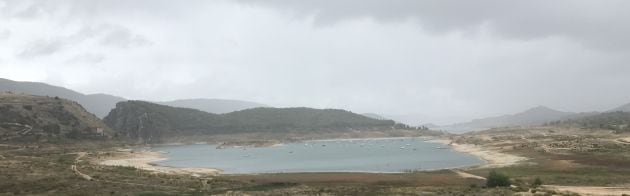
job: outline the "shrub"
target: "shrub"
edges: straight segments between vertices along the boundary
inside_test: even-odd
[[[537,177],[532,184],[533,187],[538,187],[542,185],[542,183],[541,179]]]
[[[511,185],[511,183],[509,179],[509,177],[504,174],[498,172],[494,170],[490,171],[490,172],[486,182],[486,186],[489,187],[507,187]]]

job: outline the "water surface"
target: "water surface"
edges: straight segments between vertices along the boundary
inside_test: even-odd
[[[328,140],[311,141],[292,143],[277,146],[256,148],[247,148],[241,147],[218,149],[216,145],[207,145],[203,144],[193,145],[169,146],[156,147],[154,150],[166,152],[167,160],[157,163],[161,165],[177,167],[191,167],[214,168],[222,169],[226,173],[269,173],[292,172],[400,172],[411,170],[434,170],[478,165],[484,162],[478,158],[471,155],[454,151],[444,144],[428,142],[421,138],[385,138],[381,139]]]

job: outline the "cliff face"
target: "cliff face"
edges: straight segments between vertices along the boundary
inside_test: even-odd
[[[48,97],[9,93],[0,93],[0,140],[5,141],[52,141],[68,139],[103,139],[110,138],[115,136],[114,132],[97,117],[87,111],[80,105],[76,102],[54,97]]]
[[[171,135],[186,135],[215,130],[219,128],[222,122],[219,115],[208,113],[193,109],[172,107],[141,101],[118,102],[116,106],[104,119],[104,122],[117,131],[121,135],[143,142],[150,143],[154,143],[161,142],[164,137]]]
[[[324,110],[307,108],[262,108],[250,109],[218,115],[193,109],[172,107],[141,101],[129,101],[118,103],[116,108],[104,119],[105,123],[117,131],[121,135],[147,143],[161,142],[169,137],[174,136],[209,135],[215,134],[238,133],[273,132],[279,133],[307,131],[311,132],[324,131],[343,131],[361,129],[373,129],[387,130],[394,126],[394,122],[389,120],[377,120],[347,111],[328,109]]]

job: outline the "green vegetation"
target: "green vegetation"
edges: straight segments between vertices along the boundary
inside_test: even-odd
[[[511,185],[511,183],[509,178],[507,175],[500,173],[495,170],[491,170],[487,178],[486,185],[488,187],[492,187],[490,188],[497,187],[507,187]]]
[[[250,109],[219,115],[193,109],[172,107],[141,101],[120,102],[103,121],[124,135],[150,143],[161,142],[164,136],[223,134],[262,132],[289,132],[336,131],[376,129],[391,130],[395,124],[392,120],[379,120],[370,118],[347,111],[330,109],[290,108],[260,108]]]
[[[310,130],[333,129],[337,130],[342,129],[356,129],[378,127],[390,127],[394,125],[394,122],[390,120],[379,120],[370,118],[344,110],[332,109],[291,108],[256,108],[228,113],[222,116],[229,121],[234,122],[232,126],[236,130],[252,131],[271,130],[275,131],[280,130]]]

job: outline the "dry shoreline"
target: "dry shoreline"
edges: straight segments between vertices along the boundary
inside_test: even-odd
[[[487,147],[483,147],[478,145],[468,144],[460,144],[454,143],[450,140],[446,139],[436,139],[434,140],[427,141],[429,142],[439,143],[451,146],[452,149],[456,151],[473,155],[478,157],[486,161],[486,163],[476,167],[483,168],[489,168],[504,167],[514,165],[526,160],[528,158],[515,155],[504,153],[496,149],[492,149]]]
[[[157,173],[178,174],[183,174],[196,176],[209,175],[217,175],[223,171],[219,169],[205,168],[176,168],[172,167],[160,166],[153,163],[155,162],[162,161],[167,159],[160,152],[148,151],[133,151],[129,149],[125,149],[112,153],[115,155],[95,160],[97,164],[111,166],[118,166],[133,167],[139,169],[150,171]]]

